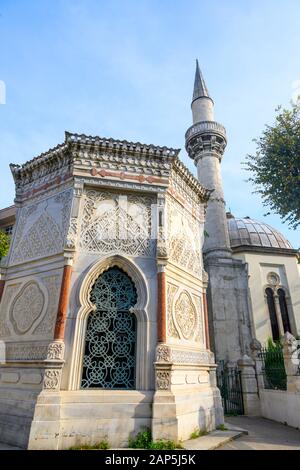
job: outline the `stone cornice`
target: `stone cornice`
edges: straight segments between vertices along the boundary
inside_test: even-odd
[[[154,174],[158,176],[168,176],[172,162],[178,155],[180,150],[171,148],[144,144],[105,138],[74,134],[67,132],[65,134],[65,142],[36,157],[22,165],[17,165],[11,164],[10,166],[17,189],[22,188],[27,191],[29,186],[36,183],[46,183],[55,176],[59,175],[66,169],[74,171],[74,164],[77,168],[98,166],[100,161],[105,162],[104,169],[129,170],[133,170],[138,173]]]
[[[134,155],[134,154],[147,156],[149,158],[170,158],[172,159],[179,155],[180,149],[175,149],[167,147],[156,146],[151,144],[143,144],[139,142],[132,142],[124,140],[120,140],[109,138],[104,138],[97,136],[87,136],[83,134],[75,134],[67,132],[65,134],[66,143],[71,144],[73,148],[85,146],[91,148],[107,151],[114,153],[124,153]]]
[[[298,257],[298,251],[295,249],[282,248],[270,247],[266,247],[251,245],[242,245],[238,246],[231,246],[233,253],[249,253],[270,254],[275,254],[277,255]]]
[[[33,179],[38,178],[43,175],[45,175],[60,169],[68,164],[69,159],[66,153],[67,147],[66,143],[58,145],[44,153],[43,153],[22,165],[10,164],[10,168],[15,181],[16,187],[18,187],[32,181]]]
[[[174,161],[173,166],[174,171],[178,174],[186,185],[193,191],[197,194],[202,202],[207,202],[209,198],[212,191],[207,189],[203,187],[200,183],[188,169],[177,157]]]
[[[60,185],[68,178],[79,176],[104,180],[121,181],[126,180],[141,184],[158,185],[167,186],[173,183],[178,186],[181,193],[203,202],[208,200],[211,191],[204,188],[179,159],[178,155],[180,150],[171,148],[124,141],[76,134],[65,132],[65,142],[55,147],[22,165],[11,165],[11,170],[16,184],[17,196],[22,200],[31,198],[42,191],[47,190],[54,185]]]

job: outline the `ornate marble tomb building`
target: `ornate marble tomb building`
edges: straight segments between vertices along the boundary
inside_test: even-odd
[[[129,438],[145,427],[151,428],[154,439],[185,440],[196,429],[211,430],[223,423],[223,409],[215,378],[216,359],[234,364],[250,352],[250,341],[255,337],[263,341],[272,334],[274,339],[287,330],[300,334],[300,279],[295,250],[274,230],[249,219],[237,219],[226,213],[221,174],[221,162],[227,142],[225,128],[214,120],[214,105],[197,64],[192,106],[193,124],[186,133],[186,150],[197,166],[198,181],[179,160],[179,149],[66,133],[63,143],[21,166],[11,165],[16,188],[15,207],[0,211],[0,227],[13,235],[9,256],[1,262],[0,276],[0,441],[31,449],[63,449],[86,443],[92,444],[107,439],[113,447],[126,446]]]
[[[0,439],[32,449],[56,449],[107,438],[112,446],[126,446],[129,437],[145,426],[152,428],[153,438],[187,439],[195,428],[213,429],[224,420],[219,392],[215,382],[215,361],[209,347],[208,323],[205,299],[207,276],[203,268],[202,253],[205,207],[210,193],[189,173],[178,157],[178,150],[109,139],[66,133],[65,142],[22,166],[11,166],[15,181],[17,214],[10,253],[2,270],[3,291],[0,314],[0,335],[6,349],[6,362],[0,367]]]

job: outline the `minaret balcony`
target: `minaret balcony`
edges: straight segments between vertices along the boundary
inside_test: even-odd
[[[225,138],[226,141],[226,131],[223,125],[219,124],[218,122],[212,121],[202,121],[192,125],[186,132],[185,137],[186,141],[198,134],[208,133],[217,134],[221,134],[223,138]]]
[[[189,155],[194,161],[196,165],[203,156],[209,154],[217,157],[220,161],[224,152],[227,143],[225,127],[214,121],[202,121],[195,124],[188,129],[185,136],[186,140],[186,149]]]

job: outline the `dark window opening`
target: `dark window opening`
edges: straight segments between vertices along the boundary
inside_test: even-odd
[[[270,287],[266,289],[267,301],[268,307],[271,325],[272,333],[273,340],[276,341],[280,339],[279,328],[277,320],[275,304],[273,291]]]
[[[282,289],[278,289],[277,293],[279,298],[279,302],[282,319],[284,332],[290,332],[291,334],[291,330],[289,318],[287,305],[286,300],[286,295],[284,290]]]

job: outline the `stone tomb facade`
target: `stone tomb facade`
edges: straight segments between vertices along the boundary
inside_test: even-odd
[[[109,139],[67,133],[64,143],[21,166],[11,165],[16,187],[17,216],[10,252],[1,267],[0,337],[2,354],[0,368],[0,440],[29,449],[64,449],[84,443],[92,444],[107,439],[112,446],[126,446],[129,438],[145,427],[151,428],[154,439],[185,440],[197,428],[211,430],[224,421],[220,395],[215,380],[215,362],[209,346],[206,300],[207,276],[202,265],[202,251],[205,209],[209,194],[178,159],[178,150]]]

